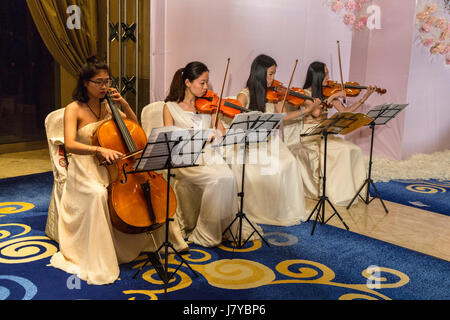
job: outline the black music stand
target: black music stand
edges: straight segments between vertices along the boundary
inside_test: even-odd
[[[175,220],[169,217],[170,178],[176,176],[171,173],[171,169],[196,166],[196,162],[204,147],[209,137],[210,130],[192,130],[182,129],[175,127],[164,127],[153,129],[148,140],[149,141],[143,151],[141,157],[137,162],[135,169],[136,170],[130,173],[167,170],[167,186],[166,207],[165,240],[155,253],[148,253],[148,260],[144,263],[133,277],[134,279],[142,269],[150,262],[154,265],[153,261],[155,260],[157,254],[164,248],[164,252],[165,260],[163,270],[157,271],[161,279],[164,283],[165,298],[167,294],[167,287],[169,282],[183,264],[187,266],[196,277],[199,277],[196,273],[182,256],[173,246],[169,239],[169,230],[170,222]],[[175,270],[169,276],[168,271],[168,260],[169,248],[171,248],[176,256],[180,258],[181,262]]]
[[[327,150],[327,139],[329,134],[344,134],[352,131],[360,127],[369,121],[365,115],[361,117],[362,114],[356,113],[345,112],[334,114],[332,117],[323,121],[316,126],[312,127],[300,136],[305,136],[322,135],[324,140],[324,160],[322,184],[322,194],[319,198],[319,200],[312,211],[307,220],[308,222],[316,211],[316,215],[311,233],[313,235],[318,219],[321,224],[326,224],[330,219],[336,215],[340,220],[346,229],[349,230],[349,228],[345,222],[326,195],[326,172]],[[330,205],[334,213],[325,221],[325,206],[327,202]]]
[[[373,200],[378,197],[386,213],[389,212],[382,199],[371,177],[372,161],[373,149],[374,137],[375,125],[384,125],[392,119],[409,104],[385,104],[376,106],[369,111],[367,115],[374,119],[373,121],[368,124],[371,130],[371,140],[369,161],[368,176],[364,182],[347,207],[348,210],[358,196],[359,196],[363,202],[367,205]],[[365,200],[360,194],[360,193],[367,184],[367,188]],[[375,196],[370,199],[370,186],[372,186],[375,192]]]
[[[255,232],[256,232],[266,245],[270,247],[270,245],[258,231],[243,212],[244,202],[245,161],[248,147],[250,143],[254,143],[265,142],[273,131],[280,123],[286,114],[273,113],[249,112],[249,113],[242,113],[235,116],[226,134],[221,138],[222,140],[217,143],[216,147],[243,144],[243,157],[241,183],[241,191],[237,194],[240,198],[240,207],[235,217],[228,227],[223,232],[223,236],[228,231],[231,235],[236,248],[242,248],[248,241]],[[244,218],[254,230],[243,243],[242,241],[242,225]],[[237,238],[234,236],[231,227],[238,220]]]

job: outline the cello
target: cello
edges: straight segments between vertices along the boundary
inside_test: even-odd
[[[110,178],[110,184],[108,188],[108,200],[111,222],[115,228],[125,233],[134,234],[155,230],[166,222],[166,212],[167,182],[162,175],[154,172],[133,172],[134,174],[127,175],[126,168],[132,168],[136,160],[135,155],[144,148],[147,142],[147,137],[143,129],[135,122],[129,119],[123,119],[118,108],[107,93],[105,98],[111,110],[113,118],[102,123],[92,137],[92,145],[96,145],[121,152],[126,155],[107,167]],[[176,210],[177,204],[174,190],[170,188],[169,218],[173,216]]]

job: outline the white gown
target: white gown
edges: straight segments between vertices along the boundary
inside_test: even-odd
[[[62,193],[58,222],[59,242],[59,251],[52,256],[50,264],[55,267],[77,276],[89,284],[99,285],[112,283],[118,279],[120,273],[119,264],[133,261],[141,252],[150,251],[156,251],[165,238],[165,227],[163,226],[152,232],[154,238],[147,233],[137,234],[126,234],[119,231],[112,226],[109,214],[107,185],[109,185],[109,175],[106,168],[98,165],[97,161],[93,155],[82,155],[72,154],[68,169],[68,177]],[[82,143],[90,144],[92,135],[105,120],[88,124],[78,130],[76,140]],[[172,222],[169,237],[176,250],[180,250],[187,247],[176,224]]]
[[[223,159],[220,154],[213,152],[209,144],[205,148],[205,154],[196,162],[200,166],[174,169],[175,178],[174,188],[176,193],[182,192],[183,196],[178,198],[177,217],[180,227],[184,235],[188,240],[205,247],[213,247],[219,245],[223,240],[231,240],[231,234],[227,232],[222,236],[225,229],[231,224],[238,210],[237,185],[233,173]],[[176,102],[167,102],[166,104],[174,120],[174,125],[181,128],[209,129],[211,116],[185,111]],[[244,225],[243,237],[250,234],[249,226]],[[234,223],[231,228],[235,237],[238,224]]]
[[[259,156],[253,158],[255,161],[249,156],[248,162],[245,166],[244,193],[244,212],[252,222],[271,225],[284,226],[296,225],[306,220],[308,216],[306,211],[303,186],[300,167],[295,158],[276,133],[272,135],[267,143],[253,144],[249,144],[249,154],[259,153]],[[239,191],[241,187],[242,165],[235,162],[232,166],[233,171],[238,182]],[[266,103],[266,112],[274,113],[275,109],[273,103]],[[244,107],[248,108],[250,98],[248,89],[241,90],[247,97],[248,104]]]
[[[332,203],[339,206],[347,206],[366,179],[366,167],[362,150],[356,145],[352,143],[334,135],[328,135],[327,142],[326,194]],[[324,157],[323,159],[324,142],[320,135],[301,137],[293,134],[288,141],[284,140],[301,165],[302,178],[304,184],[306,197],[313,199],[317,199],[322,193],[322,182],[321,177],[323,173]],[[304,117],[304,124],[300,131],[303,133],[311,127],[315,125],[327,117],[327,113],[323,113],[321,117],[316,119],[309,115]],[[353,203],[357,203],[357,199]]]

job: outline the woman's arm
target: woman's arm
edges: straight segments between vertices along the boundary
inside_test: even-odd
[[[73,102],[67,106],[66,105],[64,116],[64,143],[66,151],[69,153],[84,155],[94,155],[98,153],[102,155],[105,160],[109,163],[111,163],[120,158],[122,155],[120,152],[98,146],[94,146],[85,144],[77,141],[76,138],[78,127],[79,110],[79,106],[77,102]]]
[[[115,88],[110,88],[110,95],[114,102],[122,107],[122,112],[120,109],[119,111],[121,115],[123,118],[127,118],[137,123],[138,123],[138,121],[137,117],[134,112],[131,108],[128,103]]]
[[[371,86],[369,86],[361,99],[353,104],[347,107],[339,100],[338,101],[338,97],[346,97],[345,92],[341,92],[331,96],[327,99],[330,103],[332,105],[336,108],[337,111],[342,112],[353,112],[357,110],[361,105],[365,103],[365,102],[375,90],[375,87]]]
[[[166,104],[165,104],[163,108],[163,118],[164,126],[172,126],[174,125],[174,121],[172,116]]]
[[[237,99],[241,104],[242,107],[246,108],[247,102],[247,98],[245,94],[241,93],[239,93],[237,97]]]
[[[223,137],[224,134],[225,136],[226,131],[225,127],[224,127],[222,122],[219,116],[219,118],[217,122],[217,129]],[[211,115],[211,128],[214,128],[216,116],[215,113]]]
[[[314,117],[319,117],[322,111],[322,101],[318,98],[314,98],[314,101],[309,100],[305,100],[301,106],[302,111],[303,115],[311,114]]]

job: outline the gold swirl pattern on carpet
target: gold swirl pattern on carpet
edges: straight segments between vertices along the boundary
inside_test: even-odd
[[[340,296],[340,300],[362,299],[369,300],[391,300],[389,297],[377,291],[377,289],[388,288],[398,288],[407,284],[410,280],[408,276],[400,271],[384,267],[372,266],[361,272],[363,281],[359,283],[340,283],[335,281],[335,273],[330,267],[314,261],[304,260],[287,260],[278,262],[274,270],[259,262],[239,258],[229,259],[213,260],[211,254],[205,249],[191,249],[189,254],[183,257],[193,269],[204,277],[211,286],[224,289],[240,290],[266,286],[293,284],[309,284],[345,288],[350,291]],[[176,275],[169,283],[168,292],[182,289],[191,285],[193,280],[189,275],[179,270]],[[136,299],[136,294],[142,294],[153,300],[158,299],[158,294],[162,294],[164,290],[132,290],[124,291],[126,295],[131,295],[130,300]],[[249,244],[249,248],[239,250],[230,248],[224,245],[218,246],[222,250],[226,251],[245,252],[255,251],[262,247],[260,240],[255,240],[253,244]],[[158,277],[155,271],[152,269],[142,276],[147,281],[153,284],[163,284],[160,280],[156,280],[153,276]],[[169,264],[178,265],[180,262],[172,253],[168,260]],[[293,236],[285,234],[284,237],[290,242]],[[390,282],[387,278],[395,278],[399,280]],[[133,266],[138,269],[143,262]]]
[[[50,239],[45,236],[35,236],[21,237],[33,231],[29,225],[14,223],[0,224],[0,263],[11,264],[26,263],[44,259],[53,255],[57,250],[56,246],[52,244]],[[17,213],[25,212],[34,208],[34,205],[30,203],[20,202],[2,202],[0,205],[0,214],[7,214],[9,215]],[[4,217],[4,215],[0,215],[0,217]]]
[[[432,183],[428,181],[418,181],[413,184],[406,186],[406,189],[410,191],[419,193],[428,194],[433,194],[438,193],[440,192],[445,193],[447,188],[450,188],[450,183]]]

